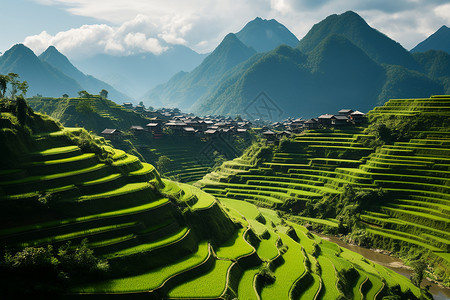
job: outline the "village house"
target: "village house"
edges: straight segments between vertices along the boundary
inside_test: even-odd
[[[101,135],[107,139],[114,140],[116,140],[120,138],[121,136],[121,131],[117,129],[104,129],[101,133]]]
[[[354,122],[355,123],[360,123],[364,121],[365,115],[365,114],[359,111],[355,111],[350,114],[350,120]]]
[[[343,115],[334,115],[331,119],[331,125],[334,126],[340,126],[347,125],[349,118],[347,116]]]

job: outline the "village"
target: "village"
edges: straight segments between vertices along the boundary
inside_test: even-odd
[[[344,126],[356,126],[361,123],[365,122],[365,113],[356,110],[348,109],[342,109],[336,114],[324,114],[312,119],[293,118],[289,118],[282,121],[273,123],[269,121],[260,119],[252,120],[248,120],[239,116],[233,118],[230,116],[208,116],[200,117],[190,113],[183,113],[177,108],[146,109],[143,104],[137,105],[130,103],[123,103],[122,107],[143,115],[149,119],[148,124],[137,124],[130,127],[129,131],[134,134],[146,134],[150,136],[154,139],[160,139],[166,136],[172,136],[195,137],[203,139],[213,139],[218,137],[228,136],[247,137],[250,130],[271,142],[281,139],[283,137],[289,137],[293,134],[298,134],[305,130],[324,128],[338,128]],[[102,136],[111,140],[121,139],[123,129],[111,128],[106,128],[101,133]]]

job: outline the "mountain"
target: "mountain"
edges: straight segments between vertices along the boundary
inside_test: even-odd
[[[58,97],[65,93],[71,96],[77,95],[78,91],[83,90],[82,86],[78,83],[75,79],[71,78],[49,64],[40,60],[34,53],[33,51],[22,44],[17,44],[12,47],[0,57],[0,74],[7,74],[11,72],[20,74],[20,80],[26,80],[29,85],[28,95],[35,95],[39,94],[47,96],[53,96]]]
[[[243,43],[249,47],[253,47],[258,52],[266,52],[274,49],[280,45],[285,44],[295,48],[299,41],[296,36],[289,31],[285,26],[273,19],[267,20],[258,17],[245,25],[236,35]]]
[[[98,94],[102,89],[106,89],[109,93],[109,98],[118,101],[127,100],[128,102],[131,98],[118,91],[108,84],[95,78],[94,76],[86,75],[80,71],[70,62],[68,58],[58,51],[54,46],[50,46],[46,51],[42,53],[39,57],[40,60],[49,64],[63,73],[69,77],[75,79],[79,83],[82,88],[90,93],[94,94]]]
[[[448,71],[449,59],[446,53],[437,51],[424,54],[411,54],[399,44],[371,27],[359,16],[353,12],[347,12],[341,15],[332,15],[314,26],[295,49],[285,45],[246,62],[231,70],[206,94],[193,105],[193,112],[203,115],[214,114],[234,115],[244,114],[249,118],[266,118],[278,120],[288,117],[316,117],[324,113],[335,113],[344,107],[366,111],[386,102],[390,98],[427,97],[433,94],[442,94],[450,91],[450,75]]]
[[[410,69],[420,70],[420,66],[415,61],[409,52],[398,43],[377,30],[369,26],[362,17],[352,11],[348,11],[340,15],[333,15],[329,16],[319,23],[314,25],[304,38],[299,43],[298,48],[305,53],[312,51],[318,44],[328,36],[335,34],[344,36],[357,46],[366,52],[368,56],[378,63],[391,64],[396,64],[401,65]]]
[[[157,85],[165,82],[178,72],[183,71],[190,71],[200,64],[207,55],[197,53],[189,48],[181,45],[170,46],[168,50],[159,55],[148,53],[143,53],[125,56],[116,56],[104,54],[99,54],[89,58],[74,60],[74,64],[85,73],[90,74],[110,84],[115,88],[137,99],[143,96],[149,90]]]
[[[219,81],[226,72],[238,64],[246,60],[256,53],[254,49],[250,48],[245,45],[237,38],[235,34],[229,33],[223,40],[215,50],[203,60],[201,64],[192,71],[188,73],[186,72],[178,73],[166,83],[158,86],[148,92],[144,97],[146,104],[156,106],[160,105],[177,107],[186,111],[217,82]]]
[[[415,53],[416,52],[424,52],[428,50],[439,50],[444,51],[450,54],[450,30],[447,26],[443,25],[443,26],[439,28],[436,32],[431,35],[426,39],[414,47],[411,52]]]
[[[381,91],[384,74],[383,68],[378,64],[368,57],[366,53],[342,36],[333,35],[328,37],[318,45],[314,51],[306,55],[299,50],[288,46],[281,46],[260,58],[247,69],[231,80],[224,82],[212,93],[204,97],[196,105],[194,111],[199,114],[214,114],[235,115],[252,110],[251,103],[258,101],[256,97],[263,91],[270,99],[271,105],[278,108],[281,114],[274,119],[279,119],[290,116],[315,117],[320,113],[329,112],[336,112],[343,107],[355,107],[360,110],[367,111],[377,103],[376,95]],[[361,101],[361,94],[373,96]]]

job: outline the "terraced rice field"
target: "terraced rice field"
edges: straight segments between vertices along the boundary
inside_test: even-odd
[[[248,201],[260,207],[279,208],[293,208],[300,212],[305,203],[318,201],[325,196],[333,197],[342,193],[344,187],[348,185],[363,189],[374,189],[381,188],[387,192],[390,200],[381,206],[373,206],[361,215],[361,223],[365,225],[375,247],[414,247],[429,250],[431,259],[436,259],[449,270],[450,262],[445,254],[450,250],[450,217],[450,136],[448,128],[432,128],[428,131],[416,132],[418,137],[406,141],[387,144],[376,149],[364,147],[363,140],[373,140],[372,136],[364,134],[364,128],[348,130],[316,130],[308,131],[296,136],[288,143],[281,145],[273,154],[272,160],[258,165],[251,165],[249,157],[242,157],[222,165],[221,169],[207,175],[198,183],[206,191],[218,197]],[[418,99],[394,99],[370,112],[371,119],[378,116],[413,117],[418,113],[441,116],[450,115],[450,96],[437,96],[432,98]],[[332,220],[323,220],[301,217],[304,223],[314,223],[336,228],[338,224]]]
[[[309,164],[303,164],[304,155],[292,155],[297,161],[257,167],[241,158],[226,163],[221,170],[204,179],[210,185],[203,189],[161,178],[155,168],[124,152],[110,148],[112,162],[102,160],[99,156],[81,149],[62,132],[53,132],[32,137],[40,141],[27,158],[17,166],[0,172],[0,221],[2,225],[0,232],[1,247],[7,246],[10,251],[20,250],[25,245],[44,246],[50,243],[56,248],[69,241],[76,245],[86,238],[96,256],[108,259],[111,270],[106,276],[72,286],[67,296],[75,298],[116,296],[126,298],[145,297],[156,299],[166,298],[263,299],[326,299],[342,296],[350,298],[353,294],[338,290],[339,272],[357,268],[360,276],[369,280],[348,280],[351,291],[361,290],[361,295],[367,299],[377,299],[389,291],[381,278],[392,276],[385,283],[391,288],[397,279],[385,269],[363,261],[335,245],[319,238],[300,225],[284,219],[274,208],[288,204],[315,201],[326,195],[339,195],[343,179],[336,178],[339,161],[330,157],[312,161],[319,148],[298,151],[308,156]],[[340,133],[335,145],[361,148],[357,136]],[[298,144],[306,145],[309,138],[313,146],[321,139],[319,131],[304,137]],[[367,159],[354,157],[352,152],[352,157],[342,163],[348,169],[359,161],[363,164]],[[410,289],[418,298],[420,291],[405,281],[401,289]],[[437,201],[429,210],[438,210],[446,201]],[[435,194],[427,194],[426,197],[447,200]],[[300,154],[290,148],[284,153]],[[81,130],[73,129],[72,134],[79,134]],[[233,180],[227,185],[222,179]],[[413,201],[402,205],[415,205]],[[329,135],[322,140],[331,140]],[[445,233],[445,227],[438,230]],[[211,194],[205,192],[209,187]]]

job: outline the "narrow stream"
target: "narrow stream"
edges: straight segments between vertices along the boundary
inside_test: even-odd
[[[360,254],[366,258],[374,262],[389,268],[398,273],[408,278],[411,276],[412,270],[406,268],[402,261],[398,258],[392,257],[388,255],[378,252],[374,250],[353,245],[348,244],[341,240],[337,237],[324,235],[315,233],[321,237],[339,245],[340,246]],[[431,285],[430,292],[433,296],[435,300],[450,300],[450,289],[448,288],[442,287],[426,279],[422,280],[422,286]]]

